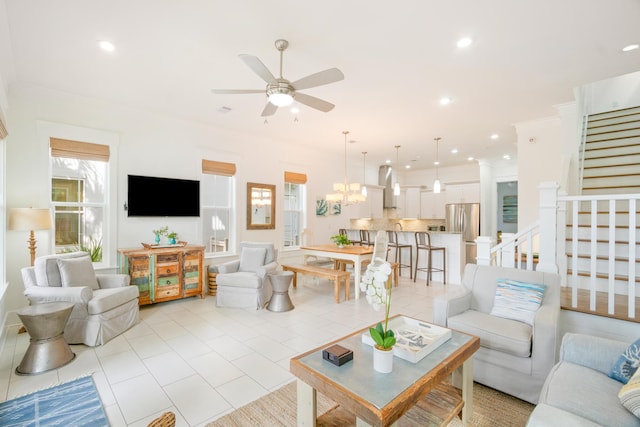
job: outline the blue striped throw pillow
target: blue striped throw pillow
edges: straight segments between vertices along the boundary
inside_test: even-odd
[[[537,284],[508,279],[498,279],[493,309],[490,314],[495,316],[514,320],[533,325],[535,315],[543,300],[546,286],[542,284]]]

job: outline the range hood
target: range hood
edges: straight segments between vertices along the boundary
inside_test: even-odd
[[[392,167],[388,165],[382,165],[379,169],[379,175],[378,184],[384,187],[383,192],[383,208],[396,208],[396,201],[397,197],[393,193]]]

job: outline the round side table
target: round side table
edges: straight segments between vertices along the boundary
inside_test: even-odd
[[[289,296],[288,292],[293,276],[293,272],[287,271],[268,274],[274,291],[267,307],[268,311],[279,312],[285,312],[294,309],[294,306]]]
[[[30,336],[30,344],[20,364],[16,369],[16,373],[20,375],[30,375],[39,374],[66,365],[76,357],[63,337],[64,328],[71,314],[74,304],[70,303],[58,302],[32,305],[18,310],[17,314],[25,327]]]

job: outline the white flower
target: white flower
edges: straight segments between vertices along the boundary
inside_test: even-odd
[[[360,285],[360,289],[365,293],[367,301],[376,311],[386,307],[390,302],[387,293],[387,283],[392,270],[390,264],[382,258],[377,258],[368,265],[367,269],[362,277]]]

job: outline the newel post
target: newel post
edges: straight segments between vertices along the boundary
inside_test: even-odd
[[[485,266],[491,265],[491,254],[492,238],[488,236],[480,236],[476,239],[477,247],[477,261],[476,261],[478,265],[487,265]]]
[[[557,258],[556,259],[557,235],[557,204],[559,183],[555,182],[543,182],[538,186],[539,192],[539,218],[540,224],[539,247],[539,261],[536,270],[545,272],[558,273]]]

